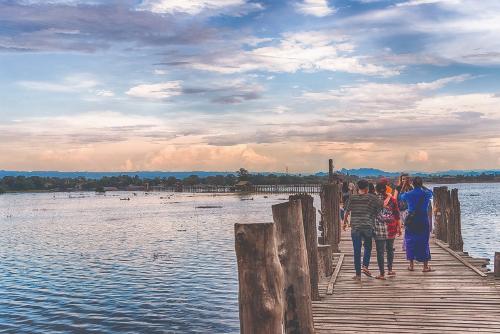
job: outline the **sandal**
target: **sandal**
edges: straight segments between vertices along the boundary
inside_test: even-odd
[[[408,266],[407,270],[410,271],[414,271],[414,267],[410,266]]]
[[[385,280],[386,279],[384,275],[379,275],[374,278],[381,280]]]
[[[371,273],[368,269],[369,268],[363,267],[362,266],[362,270],[363,274],[364,274],[369,277],[373,277]]]
[[[361,276],[356,275],[351,278],[356,281],[361,281]]]
[[[396,276],[396,272],[391,270],[392,271],[388,271],[388,276]]]
[[[426,273],[427,272],[434,272],[434,269],[431,268],[431,266],[427,266],[429,267],[423,269],[422,272]]]

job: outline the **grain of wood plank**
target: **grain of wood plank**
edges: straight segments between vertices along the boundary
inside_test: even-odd
[[[334,285],[337,279],[337,278],[342,266],[345,254],[340,254],[339,259],[336,266],[335,270],[330,279],[327,287],[327,291],[326,293],[327,295],[331,295],[333,293]]]
[[[405,256],[401,249],[402,243],[400,239],[395,242],[396,254],[394,266],[398,276],[384,281],[363,277],[362,282],[356,282],[352,279],[354,268],[351,241],[347,232],[341,237],[340,249],[345,251],[343,258],[335,256],[337,273],[335,279],[324,279],[319,284],[321,291],[321,300],[313,303],[313,313],[316,333],[447,333],[500,333],[500,281],[487,276],[480,268],[484,262],[464,254],[453,253],[432,241],[431,250],[433,259],[431,263],[435,271],[431,273],[421,273],[421,267],[417,266],[415,272],[408,272]]]

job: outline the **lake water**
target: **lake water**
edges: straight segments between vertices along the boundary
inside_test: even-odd
[[[0,332],[25,333],[53,333],[74,332],[97,333],[239,333],[237,271],[234,250],[234,237],[233,226],[235,222],[264,222],[272,220],[270,205],[283,201],[286,195],[254,195],[252,200],[235,196],[225,196],[154,193],[147,195],[143,193],[109,193],[105,196],[88,193],[77,194],[58,193],[54,194],[7,194],[0,197]],[[463,234],[466,248],[472,255],[491,258],[495,250],[500,251],[500,184],[462,184],[456,186],[460,191],[463,215]],[[198,208],[201,206],[219,206],[216,208]],[[315,205],[320,206],[316,196]],[[119,199],[128,196],[130,200]]]

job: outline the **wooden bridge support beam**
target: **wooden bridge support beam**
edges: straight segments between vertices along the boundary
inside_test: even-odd
[[[290,201],[272,206],[273,217],[276,224],[279,257],[282,265],[284,276],[284,298],[285,334],[307,334],[314,333],[314,329],[312,313],[311,292],[308,261],[302,215],[302,206],[300,200],[292,200]]]
[[[315,301],[320,300],[320,296],[318,286],[319,279],[318,266],[318,246],[317,237],[316,214],[316,210],[313,204],[314,199],[311,195],[305,194],[298,194],[289,196],[289,200],[300,200],[302,208],[302,215],[304,232],[306,245],[308,260],[311,290],[311,298]]]
[[[447,204],[448,188],[444,186],[442,187],[435,187],[434,190],[433,200],[434,222],[434,233],[437,239],[447,243],[447,212],[446,214]]]
[[[340,252],[339,245],[341,236],[340,209],[340,199],[341,197],[339,184],[327,184],[323,185],[320,193],[321,203],[321,226],[323,237],[323,243],[326,244],[331,245],[332,252],[336,253]]]
[[[328,277],[332,275],[333,271],[333,256],[330,245],[318,245],[318,257],[319,277],[321,278]]]
[[[494,274],[496,278],[500,278],[500,252],[495,252],[494,263]]]
[[[235,228],[235,246],[238,266],[240,329],[242,334],[264,333],[271,334],[283,332],[283,294],[284,280],[283,271],[279,259],[276,238],[276,228],[274,223],[240,224],[236,223]]]

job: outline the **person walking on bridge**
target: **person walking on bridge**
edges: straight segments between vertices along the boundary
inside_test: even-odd
[[[414,261],[423,262],[424,265],[423,272],[428,272],[432,271],[429,262],[431,259],[430,247],[429,242],[431,230],[431,224],[429,219],[428,210],[432,196],[432,191],[423,186],[423,181],[421,177],[415,177],[413,180],[413,190],[403,193],[400,197],[408,204],[408,214],[405,220],[405,234],[404,238],[406,247],[406,253],[409,264],[408,271],[414,271]]]
[[[372,240],[374,235],[375,223],[375,219],[379,212],[383,206],[383,202],[375,195],[368,193],[369,187],[369,182],[363,179],[357,182],[359,190],[357,195],[351,195],[345,206],[345,212],[343,222],[343,226],[344,232],[347,228],[347,224],[350,216],[351,232],[354,254],[354,263],[356,274],[353,278],[360,281],[362,271],[366,276],[371,276],[369,269],[370,260],[372,248]],[[361,266],[361,251],[362,245],[364,249],[363,261]]]
[[[387,189],[387,180],[382,180],[376,183],[376,190],[379,197],[383,202],[383,208],[377,216],[375,224],[375,238],[377,254],[377,261],[380,274],[375,278],[380,279],[385,279],[385,253],[387,253],[387,260],[388,276],[395,276],[396,274],[393,269],[394,251],[394,242],[396,235],[401,236],[401,229],[400,214],[397,201]]]

